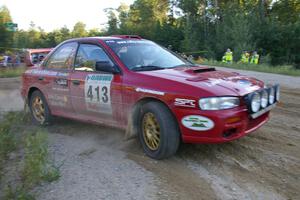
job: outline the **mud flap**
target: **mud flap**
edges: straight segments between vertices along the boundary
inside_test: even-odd
[[[125,135],[124,140],[129,140],[134,138],[138,136],[138,126],[137,124],[139,116],[140,106],[141,105],[136,105],[133,109],[131,113],[128,116],[128,124],[127,126]]]
[[[129,118],[128,123],[125,134],[124,140],[129,140],[134,138],[137,137],[137,129],[136,125],[133,124],[133,117],[131,113],[129,116]]]
[[[26,98],[25,97],[24,104],[24,113],[29,113],[30,112],[28,103],[28,99]]]

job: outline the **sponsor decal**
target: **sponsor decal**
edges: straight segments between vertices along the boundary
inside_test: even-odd
[[[158,95],[162,95],[162,96],[166,93],[159,91],[157,91],[149,89],[139,88],[134,89],[137,91],[135,92],[141,92],[153,94]]]
[[[55,76],[65,77],[69,75],[69,73],[62,72],[58,72],[49,70],[31,69],[32,70],[28,70],[24,73],[27,74],[33,74],[40,75]]]
[[[57,72],[57,75],[55,76],[60,76],[65,77],[69,76],[69,73],[61,72]]]
[[[56,80],[55,79],[56,84],[60,85],[61,86],[68,86],[68,82],[67,79],[64,79],[60,78]]]
[[[23,73],[27,74],[31,74],[33,70],[27,70]]]
[[[206,131],[212,129],[214,126],[214,122],[211,120],[209,118],[198,115],[189,115],[182,118],[181,122],[186,128],[198,131]]]
[[[195,102],[197,101],[189,99],[175,98],[175,100],[174,105],[177,106],[187,107],[191,107],[195,108],[196,106]]]
[[[68,92],[69,90],[69,88],[63,87],[53,87],[52,90],[57,91]]]
[[[253,85],[243,88],[249,92],[252,92],[256,90],[259,90],[261,88],[257,85]]]
[[[115,42],[118,44],[151,44],[153,43],[149,41],[139,40],[122,40]]]
[[[85,83],[85,101],[87,109],[88,110],[96,112],[108,114],[112,114],[111,101],[111,96],[110,92],[111,88],[111,83],[113,78],[113,74],[90,74],[86,76]]]
[[[52,95],[48,95],[48,100],[50,104],[54,106],[65,107],[68,103],[68,97],[64,95],[59,95],[56,94]]]
[[[244,86],[250,86],[253,84],[248,80],[238,80],[237,83]]]
[[[213,79],[211,77],[208,81],[204,82],[208,87],[211,87],[221,83],[221,80],[217,79]]]

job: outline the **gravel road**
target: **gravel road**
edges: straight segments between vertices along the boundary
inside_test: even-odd
[[[221,67],[215,67],[219,70],[221,70],[233,72],[237,72],[241,74],[250,76],[262,80],[266,83],[273,84],[278,84],[278,83],[283,87],[289,88],[292,89],[300,89],[300,78],[291,76],[275,74],[259,72],[242,70],[238,70],[229,68]]]
[[[182,145],[177,155],[168,160],[156,161],[145,156],[140,145],[136,139],[124,141],[124,132],[116,129],[82,123],[66,119],[57,118],[52,126],[48,126],[51,154],[57,165],[62,164],[61,171],[61,177],[59,181],[43,185],[36,189],[39,193],[38,198],[42,200],[67,199],[74,200],[125,199],[226,199],[299,199],[300,171],[300,78],[256,72],[241,71],[242,74],[251,75],[270,83],[280,83],[282,87],[281,99],[282,103],[272,112],[271,120],[264,126],[248,136],[226,144],[210,145],[199,145],[186,144]],[[23,108],[22,100],[19,94],[19,79],[0,79],[0,111],[19,110]]]

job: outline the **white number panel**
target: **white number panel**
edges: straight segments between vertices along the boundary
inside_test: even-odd
[[[110,92],[111,84],[113,77],[113,75],[109,74],[91,74],[86,76],[85,83],[85,100],[86,106],[89,111],[99,112],[102,113],[110,114],[112,113],[111,102],[111,97]]]

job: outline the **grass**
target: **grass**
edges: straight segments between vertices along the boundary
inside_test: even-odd
[[[299,69],[295,69],[293,66],[287,65],[275,66],[271,66],[266,64],[262,64],[256,65],[252,64],[232,63],[233,64],[218,62],[220,61],[209,60],[205,60],[207,61],[197,62],[200,64],[213,66],[217,66],[231,68],[245,70],[263,72],[270,73],[287,75],[294,76],[300,76],[300,71]]]
[[[8,113],[0,124],[0,181],[3,175],[3,170],[5,162],[5,161],[8,157],[8,154],[16,149],[16,138],[14,134],[11,132],[14,119],[17,117],[16,115],[12,113]]]
[[[27,69],[24,67],[15,67],[11,68],[8,68],[0,69],[0,78],[7,78],[18,77],[22,75],[22,73]]]
[[[36,185],[44,181],[48,181],[49,182],[57,180],[59,177],[59,170],[48,160],[49,156],[48,153],[47,132],[43,129],[38,129],[27,135],[25,139],[25,152],[24,167],[22,171],[22,176],[25,189],[30,189]]]
[[[12,186],[8,186],[5,190],[5,195],[4,199],[7,200],[35,200],[35,198],[32,194],[28,193],[25,189],[21,187],[13,188]]]
[[[18,175],[12,183],[6,184],[3,200],[27,200],[35,199],[31,191],[34,187],[44,182],[51,182],[59,179],[60,175],[59,168],[54,165],[52,159],[50,159],[48,149],[48,132],[43,128],[32,127],[29,121],[30,117],[22,112],[11,112],[6,114],[5,114],[0,123],[0,172],[3,173],[4,169],[8,170],[13,169],[6,165],[7,165],[9,158],[9,154],[13,152],[18,155],[15,159],[14,165],[19,167],[13,173]],[[6,175],[2,174],[2,179],[4,179]]]

